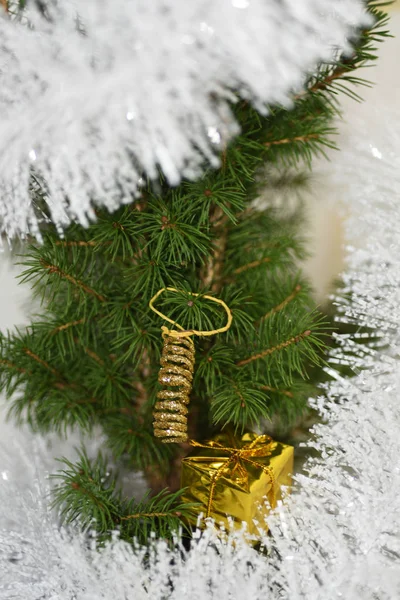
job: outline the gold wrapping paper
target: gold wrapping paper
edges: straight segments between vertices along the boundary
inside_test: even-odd
[[[220,434],[211,440],[202,444],[191,442],[196,447],[191,454],[183,459],[181,485],[187,488],[182,497],[183,501],[200,503],[197,513],[203,512],[204,517],[212,517],[217,524],[228,525],[228,516],[233,518],[235,527],[241,529],[243,521],[247,523],[249,534],[257,534],[257,526],[252,522],[255,518],[265,529],[264,518],[267,513],[265,502],[266,497],[271,507],[275,507],[277,500],[281,498],[281,485],[290,486],[294,455],[292,447],[272,440],[269,436],[246,433],[240,439],[231,434]],[[193,514],[192,525],[196,524],[197,516]]]

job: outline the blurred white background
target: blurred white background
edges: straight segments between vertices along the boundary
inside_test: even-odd
[[[314,167],[314,183],[308,205],[308,219],[310,226],[310,251],[312,256],[307,263],[305,268],[313,283],[318,303],[323,303],[334,289],[335,281],[344,269],[344,222],[345,216],[341,202],[341,197],[343,190],[328,188],[324,183],[323,177],[318,174],[319,168]],[[389,28],[393,38],[388,38],[379,48],[379,58],[375,66],[364,70],[358,75],[374,84],[371,88],[360,88],[359,92],[373,115],[374,110],[380,113],[384,112],[390,106],[400,106],[400,0],[397,0],[392,7],[387,7],[391,17]],[[346,97],[342,97],[341,102],[343,110],[343,120],[339,125],[340,134],[336,141],[340,149],[341,138],[351,126],[352,120],[360,110],[357,103]],[[321,172],[326,172],[328,167],[324,163],[321,167]],[[335,153],[331,153],[331,160],[335,161]],[[368,130],[364,133],[368,136]]]

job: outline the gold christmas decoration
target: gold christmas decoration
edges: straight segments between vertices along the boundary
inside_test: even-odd
[[[190,400],[189,395],[191,391],[195,358],[195,351],[193,341],[189,338],[173,337],[163,332],[163,346],[162,355],[160,361],[161,367],[157,381],[167,388],[160,391],[157,395],[159,400],[156,404],[154,414],[154,436],[165,438],[166,442],[179,442],[187,440],[187,405]]]
[[[198,513],[202,513],[205,518],[212,517],[217,525],[228,526],[228,517],[232,517],[235,528],[241,528],[243,521],[247,523],[248,533],[257,536],[258,530],[255,520],[259,522],[262,529],[266,530],[265,518],[269,510],[266,499],[272,509],[276,506],[277,500],[281,498],[281,485],[290,486],[294,452],[292,447],[272,440],[269,436],[246,433],[240,437],[227,433],[222,433],[202,444],[194,441],[190,442],[196,449],[182,461],[181,487],[185,489],[182,496],[182,501],[199,503],[199,507],[191,520],[192,525],[196,525]]]
[[[191,336],[211,336],[228,330],[232,322],[232,314],[227,305],[220,299],[205,295],[201,297],[222,305],[227,313],[227,323],[224,327],[210,331],[185,330],[178,324],[155,308],[154,303],[159,296],[165,291],[178,292],[175,288],[167,287],[159,290],[151,300],[149,305],[152,310],[166,321],[174,325],[178,329],[169,329],[165,326],[162,326],[163,349],[160,361],[161,367],[159,372],[158,381],[165,387],[157,395],[158,400],[155,406],[153,427],[155,436],[160,438],[163,443],[178,443],[187,441],[187,416],[188,410],[187,406],[190,400],[195,358],[195,347]],[[195,298],[200,294],[191,293]]]

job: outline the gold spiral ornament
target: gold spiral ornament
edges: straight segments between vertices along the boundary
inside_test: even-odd
[[[226,326],[212,331],[185,330],[180,325],[159,311],[154,306],[154,302],[163,291],[180,292],[174,288],[168,287],[158,291],[149,303],[150,308],[162,318],[175,326],[178,330],[171,330],[164,326],[161,327],[163,340],[163,347],[160,362],[161,366],[158,379],[163,388],[157,395],[157,400],[153,414],[154,420],[153,424],[155,436],[161,439],[162,443],[179,443],[188,440],[187,422],[188,407],[192,386],[195,358],[195,348],[192,335],[209,336],[228,330],[232,322],[232,314],[227,305],[221,300],[211,296],[203,295],[204,298],[220,304],[224,307],[228,317]],[[200,294],[190,293],[195,297]]]
[[[165,388],[157,394],[158,401],[155,406],[154,415],[154,435],[163,439],[165,443],[183,442],[187,440],[187,415],[193,376],[195,357],[194,341],[188,337],[172,337],[167,333],[163,332],[164,344],[160,361],[161,367],[158,378],[159,383]]]

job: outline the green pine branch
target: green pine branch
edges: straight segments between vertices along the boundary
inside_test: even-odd
[[[68,524],[76,522],[85,529],[90,528],[97,532],[97,538],[100,543],[109,537],[113,531],[118,531],[120,538],[131,542],[135,540],[142,544],[146,542],[150,536],[155,534],[166,539],[171,539],[178,530],[186,528],[184,519],[189,516],[194,507],[193,504],[183,503],[180,499],[182,490],[172,494],[164,490],[152,498],[147,495],[139,501],[125,499],[118,488],[116,476],[112,474],[103,455],[99,456],[91,462],[85,452],[81,450],[78,460],[74,463],[64,458],[60,460],[64,467],[51,477],[57,483],[53,490],[53,506],[59,509],[62,520]]]

